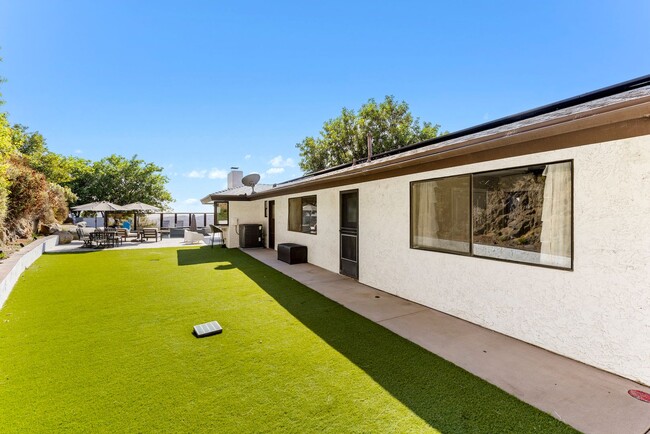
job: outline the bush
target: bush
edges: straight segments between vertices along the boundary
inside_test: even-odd
[[[9,188],[8,205],[8,211],[7,215],[9,226],[22,219],[27,219],[34,220],[46,212],[46,207],[49,202],[49,187],[44,175],[29,167],[24,158],[16,156],[12,156],[9,161],[8,178],[11,184]]]

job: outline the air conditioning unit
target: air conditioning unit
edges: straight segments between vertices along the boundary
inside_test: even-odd
[[[259,247],[263,247],[263,235],[262,228],[263,228],[261,224],[239,224],[239,246],[243,248]]]

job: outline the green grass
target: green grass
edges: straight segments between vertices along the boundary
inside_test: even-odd
[[[569,427],[470,374],[331,301],[236,250],[195,248],[100,252],[44,255],[23,275],[0,314],[0,432],[84,431],[89,432],[377,432],[571,432]],[[224,328],[222,335],[196,340],[191,334],[192,325],[217,319]]]

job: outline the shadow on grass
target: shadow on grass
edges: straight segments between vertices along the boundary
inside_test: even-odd
[[[63,255],[76,254],[74,255],[83,254],[89,254],[98,252],[103,250],[105,249],[81,249],[75,250],[77,249],[70,249],[72,250],[52,251],[48,252],[44,252],[43,255]]]
[[[177,250],[177,262],[179,266],[183,266],[229,261],[228,250],[219,248],[212,248],[208,246],[202,246],[197,249],[181,249]],[[226,269],[220,266],[214,269]],[[233,268],[231,265],[229,268]]]
[[[254,281],[292,315],[308,328],[358,367],[433,428],[446,432],[574,432],[571,428],[488,383],[329,299],[237,250],[228,250],[222,259],[231,263]],[[214,257],[201,250],[182,253],[196,262],[200,256]]]

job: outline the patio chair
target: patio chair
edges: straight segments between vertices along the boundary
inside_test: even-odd
[[[204,237],[203,234],[196,232],[185,230],[184,233],[184,242],[187,243],[192,244],[196,242],[202,242]]]
[[[92,240],[89,234],[85,233],[84,229],[80,227],[78,228],[77,229],[77,233],[80,241],[84,241],[83,242],[84,247],[92,247]]]
[[[156,242],[158,241],[159,233],[157,228],[143,228],[142,231],[142,239],[143,241],[149,239],[154,238]]]
[[[127,238],[137,236],[134,234],[130,233],[128,229],[124,228],[117,228],[117,233],[121,241],[127,241]]]
[[[222,229],[218,227],[215,225],[210,224],[209,226],[211,230],[212,233],[211,238],[211,248],[213,248],[214,247],[215,237],[218,233],[219,235],[219,242],[223,248],[224,246],[225,248],[225,242],[224,235]]]
[[[117,229],[113,228],[108,228],[105,232],[105,243],[106,247],[114,247],[121,243],[122,239]]]

